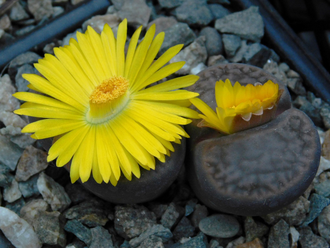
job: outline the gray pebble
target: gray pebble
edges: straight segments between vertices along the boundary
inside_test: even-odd
[[[314,247],[321,248],[328,248],[329,246],[329,245],[325,239],[321,237],[314,234],[309,226],[304,226],[298,230],[300,235],[299,242],[302,248],[310,248]]]
[[[221,54],[223,50],[222,38],[221,36],[216,29],[210,27],[206,27],[202,29],[199,35],[200,36],[205,36],[206,40],[205,44],[208,56],[211,56]]]
[[[323,209],[329,205],[330,203],[330,199],[314,193],[311,197],[310,200],[310,210],[305,220],[304,221],[303,226],[306,226],[319,216]]]
[[[238,222],[236,218],[230,215],[219,214],[215,214],[205,218],[200,221],[199,226],[200,230],[207,235],[212,236],[210,237],[224,238],[228,238],[233,237],[239,232],[240,228],[239,222]]]
[[[229,57],[233,57],[236,53],[236,52],[241,46],[241,39],[239,36],[231,34],[224,34],[223,33],[222,38],[225,54]]]
[[[25,64],[18,68],[18,69],[17,73],[15,77],[15,84],[17,88],[17,91],[23,92],[24,90],[25,92],[29,91],[29,88],[26,86],[30,83],[22,77],[22,74],[39,74],[37,70],[32,66],[28,64]]]
[[[215,28],[222,33],[226,33],[235,34],[239,36],[243,39],[250,40],[258,43],[264,34],[264,26],[262,18],[259,12],[258,7],[253,6],[243,11],[233,13],[226,16],[220,19],[216,20],[215,24]]]
[[[279,210],[262,217],[268,225],[273,225],[282,219],[286,221],[290,226],[294,225],[295,226],[302,224],[309,210],[309,208],[310,204],[308,200],[302,196],[299,197],[299,198],[287,206]]]
[[[126,239],[131,239],[138,236],[149,228],[156,224],[156,218],[155,214],[147,209],[146,207],[137,205],[133,207],[127,206],[116,206],[115,209],[114,225],[115,229],[118,234]]]
[[[196,37],[194,33],[186,23],[180,23],[180,22],[176,24],[165,30],[165,38],[163,43],[159,52],[159,55],[163,54],[169,48],[178,44],[182,44],[187,45],[194,41]]]
[[[41,194],[40,193],[37,186],[37,181],[39,176],[38,174],[29,178],[27,181],[21,182],[18,183],[19,188],[23,196],[26,198],[37,195]]]
[[[207,248],[208,246],[207,239],[205,235],[201,232],[196,236],[187,240],[186,242],[181,245],[177,246],[179,248]]]
[[[86,244],[89,246],[92,240],[92,236],[91,231],[80,222],[76,220],[70,220],[65,224],[64,229],[69,232],[72,233],[78,238]]]
[[[249,242],[255,239],[256,238],[260,238],[267,234],[269,229],[266,225],[260,222],[256,222],[252,217],[246,217],[245,221],[244,222],[244,227],[246,239],[246,242]]]
[[[213,15],[214,19],[220,19],[230,14],[230,11],[224,7],[220,4],[208,4],[209,8],[211,11]]]
[[[170,8],[168,9],[180,6],[184,1],[185,0],[158,0],[159,3],[162,8]]]
[[[152,235],[150,236],[142,242],[138,248],[163,248],[165,247],[163,243],[161,238],[154,235]]]
[[[103,247],[112,248],[116,247],[113,244],[112,240],[111,235],[105,228],[98,226],[89,230],[91,230],[92,238],[92,240],[90,245],[89,248],[101,248]]]
[[[186,238],[193,237],[195,229],[191,224],[188,218],[184,217],[183,217],[175,228],[173,232],[174,241],[176,242],[180,240],[182,238]]]
[[[173,11],[174,14],[178,20],[179,21],[184,22],[190,25],[204,26],[210,23],[213,19],[213,15],[211,11],[206,3],[206,0],[185,0],[182,4]]]
[[[281,220],[272,227],[271,227],[269,236],[268,241],[268,247],[271,248],[279,248],[277,247],[286,248],[290,248],[289,236],[290,230],[289,231],[289,226],[282,218]]]
[[[60,214],[60,212],[56,211],[51,212],[43,211],[39,211],[34,220],[33,221],[33,226],[36,233],[38,237],[43,244],[56,245],[58,245],[62,247],[65,246],[66,242],[66,236],[62,226],[61,225],[59,218]]]
[[[0,134],[0,148],[1,146],[0,153],[0,163],[1,163],[7,166],[12,171],[16,169],[16,166],[20,157],[23,152],[23,149],[19,148],[19,147],[8,140],[7,138]]]
[[[207,217],[208,215],[208,211],[207,207],[203,205],[197,204],[195,207],[195,209],[191,217],[192,224],[194,227],[198,227],[201,220]]]
[[[149,228],[138,237],[136,237],[130,240],[129,242],[130,246],[134,248],[139,246],[143,241],[152,235],[156,236],[161,238],[163,242],[166,242],[172,238],[173,236],[170,230],[161,225],[155,225]]]
[[[178,222],[180,218],[183,214],[184,210],[180,207],[176,205],[173,203],[171,203],[166,210],[162,216],[160,221],[163,226],[170,229]]]

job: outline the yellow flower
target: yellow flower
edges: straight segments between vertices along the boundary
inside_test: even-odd
[[[49,150],[48,162],[57,158],[57,166],[64,166],[72,159],[70,174],[72,183],[81,178],[81,182],[86,182],[92,172],[94,178],[98,183],[109,182],[116,186],[122,172],[130,181],[133,173],[138,179],[140,175],[140,166],[147,170],[155,168],[155,157],[162,162],[174,150],[171,142],[180,143],[181,136],[189,137],[180,125],[185,125],[191,122],[190,118],[198,118],[198,113],[188,108],[190,99],[196,97],[197,93],[177,89],[190,86],[198,80],[198,76],[190,75],[174,79],[155,85],[150,85],[168,76],[182,67],[184,62],[173,63],[165,66],[181,49],[183,45],[178,45],[169,49],[155,61],[154,60],[164,40],[164,32],[160,33],[155,38],[155,24],[148,30],[143,40],[138,45],[138,40],[142,27],[138,28],[132,36],[125,57],[125,46],[127,35],[127,19],[118,26],[117,38],[115,38],[110,27],[105,25],[103,32],[99,35],[89,26],[85,34],[77,33],[77,41],[71,38],[70,45],[54,49],[55,56],[47,54],[34,66],[44,77],[32,74],[24,74],[23,77],[30,82],[30,88],[42,94],[23,92],[14,93],[15,97],[26,102],[14,113],[22,115],[37,117],[42,119],[28,125],[21,131],[27,133],[34,133],[31,137],[38,139],[54,137],[55,142]]]
[[[198,109],[203,113],[199,115],[203,120],[197,125],[201,127],[206,126],[216,129],[225,134],[229,134],[264,123],[272,118],[272,115],[268,115],[263,121],[259,120],[252,123],[249,122],[253,116],[258,116],[262,117],[264,113],[271,110],[274,112],[281,93],[279,90],[279,86],[270,80],[263,85],[256,83],[256,85],[248,84],[244,87],[238,82],[233,86],[228,79],[224,82],[221,80],[216,83],[215,90],[216,104],[217,102],[216,113],[205,103],[201,99],[195,98],[190,100],[195,106]]]

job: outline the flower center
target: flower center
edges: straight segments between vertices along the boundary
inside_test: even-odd
[[[128,89],[129,83],[127,79],[121,76],[115,76],[108,79],[104,80],[101,84],[97,86],[91,94],[89,98],[89,103],[90,107],[88,112],[86,116],[87,121],[94,124],[99,124],[107,121],[111,119],[115,115],[121,111],[126,105],[129,99]]]

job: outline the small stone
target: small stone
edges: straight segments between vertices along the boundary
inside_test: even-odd
[[[325,239],[321,237],[314,234],[309,226],[305,226],[299,229],[300,237],[299,242],[302,248],[309,248],[313,247],[322,248],[328,248],[329,246],[329,245]]]
[[[246,242],[249,242],[256,239],[257,238],[261,238],[266,234],[268,233],[269,228],[264,224],[260,222],[256,222],[252,217],[246,217],[245,221],[244,222],[244,227],[246,238]]]
[[[310,209],[308,214],[302,225],[305,226],[306,226],[316,219],[320,214],[324,208],[328,206],[330,203],[330,199],[324,197],[320,195],[313,193],[310,199]]]
[[[180,6],[185,0],[158,0],[159,3],[162,8],[172,8]]]
[[[0,163],[1,163],[5,165],[13,171],[15,170],[17,163],[20,157],[23,152],[23,149],[19,148],[19,147],[8,140],[7,138],[0,134],[0,148],[1,146],[0,153]]]
[[[189,200],[185,206],[185,216],[187,216],[191,215],[194,211],[194,209],[198,201],[197,199],[193,199]]]
[[[196,75],[200,73],[202,71],[208,67],[203,63],[200,63],[198,64],[190,70],[190,74]]]
[[[11,203],[17,200],[22,197],[22,194],[20,190],[19,189],[17,181],[14,179],[13,179],[10,186],[9,187],[4,189],[3,196],[4,200],[10,203]]]
[[[37,182],[39,175],[34,175],[26,181],[24,182],[19,182],[18,185],[21,192],[24,197],[27,198],[33,196],[39,195],[40,193],[37,186]]]
[[[99,248],[103,247],[112,248],[116,247],[113,244],[112,240],[111,235],[107,230],[100,226],[97,226],[97,227],[90,229],[92,237],[92,239],[89,248]]]
[[[21,209],[25,206],[25,202],[24,197],[23,199],[22,197],[17,200],[11,203],[8,203],[4,206],[8,209],[14,212],[18,215],[20,215],[20,213]]]
[[[0,29],[4,31],[9,30],[11,27],[11,23],[10,19],[6,13],[5,15],[3,15],[0,19]]]
[[[302,83],[302,79],[300,78],[288,78],[287,80],[287,84],[288,88],[294,92],[295,94],[300,95],[306,95],[306,90]]]
[[[48,165],[47,160],[47,153],[39,149],[32,147],[34,146],[28,146],[24,151],[21,157],[17,166],[16,175],[15,177],[17,181],[25,181],[29,179],[32,176],[46,169]]]
[[[223,55],[217,55],[213,56],[210,56],[208,59],[207,66],[210,67],[216,65],[229,63]]]
[[[131,239],[138,236],[149,228],[156,224],[156,218],[155,214],[147,209],[146,207],[137,205],[133,207],[115,206],[115,214],[114,227],[118,234],[126,239]]]
[[[260,239],[257,238],[252,241],[241,244],[236,246],[236,248],[264,248],[263,244]]]
[[[220,4],[208,4],[208,6],[211,11],[213,15],[214,19],[220,19],[230,14],[230,11],[224,7]]]
[[[298,231],[296,230],[297,229],[291,226],[290,229],[291,244],[291,248],[298,247],[298,244],[297,243],[299,239],[300,235]]]
[[[18,30],[15,31],[15,35],[17,36],[21,36],[25,35],[29,33],[34,29],[37,27],[34,25],[30,25],[28,26],[27,26]]]
[[[38,54],[29,51],[21,54],[12,60],[11,61],[8,68],[8,72],[11,78],[13,78],[16,76],[17,70],[19,67],[25,64],[30,64],[38,62],[39,58],[40,60],[41,58]],[[13,97],[17,102],[19,101],[17,99]],[[15,109],[17,109],[16,107]]]
[[[72,33],[67,34],[64,38],[63,37],[62,44],[63,46],[68,45],[69,45],[69,43],[71,39],[72,38],[76,40],[77,42],[77,32],[78,32],[82,33],[83,31],[83,30],[79,28],[80,29],[78,29]],[[87,22],[90,20],[85,21]]]
[[[115,7],[118,11],[117,13],[119,17],[123,20],[123,19],[127,18],[128,25],[135,27],[133,28],[137,28],[141,25],[146,28],[151,14],[151,10],[146,3],[146,0],[137,0],[133,1],[129,0],[123,0],[121,1],[114,1],[113,3]]]
[[[221,238],[228,238],[233,237],[239,232],[240,228],[239,222],[233,216],[221,214],[215,214],[201,220],[199,224],[199,229],[204,233],[212,237]]]
[[[215,24],[215,28],[222,33],[227,33],[234,34],[239,36],[243,39],[250,40],[258,43],[264,34],[264,26],[262,18],[259,12],[258,7],[252,6],[245,10],[228,15],[220,19],[216,20]]]
[[[121,20],[118,15],[114,14],[107,14],[105,15],[98,15],[94,16],[83,23],[82,26],[83,31],[85,31],[87,30],[87,26],[91,26],[96,32],[100,34],[103,30],[105,24],[107,24],[111,27],[115,34],[117,33],[118,25],[120,24]],[[68,44],[68,41],[66,41],[64,42]],[[77,32],[74,33],[74,37],[76,33]]]
[[[213,239],[209,242],[209,248],[222,248],[224,247],[220,246],[219,242],[217,240]]]
[[[92,235],[90,230],[78,221],[76,220],[70,220],[65,224],[64,229],[67,231],[74,234],[74,235],[82,241],[87,245],[90,245],[92,240]]]
[[[178,23],[176,19],[173,17],[161,16],[159,17],[148,24],[148,29],[149,29],[151,25],[155,24],[156,26],[156,31],[155,35],[159,34],[159,33],[164,31],[169,28]]]
[[[174,58],[170,60],[170,63],[174,63],[180,61],[184,61],[186,62],[182,68],[176,72],[175,73],[175,74],[182,75],[189,74],[191,70],[199,64],[201,63],[205,63],[207,58],[207,51],[205,45],[205,38],[206,37],[202,36],[198,38],[192,43],[177,54]]]
[[[281,63],[280,63],[278,67],[279,67],[280,70],[286,73],[290,70],[290,67],[286,64],[288,63],[283,62]]]
[[[24,91],[26,92],[29,91],[29,88],[26,86],[30,83],[21,76],[24,74],[39,74],[37,70],[32,66],[29,64],[25,64],[18,68],[18,69],[17,73],[15,77],[15,84],[17,88],[17,91],[21,92]]]
[[[205,36],[206,40],[205,44],[208,56],[211,56],[221,54],[223,49],[222,38],[221,36],[216,29],[210,27],[206,27],[202,29],[199,35],[200,36]]]
[[[318,217],[317,222],[318,231],[321,236],[329,243],[330,243],[330,206],[328,206],[324,208],[321,213]]]
[[[14,21],[20,21],[29,18],[29,16],[26,12],[22,6],[19,2],[16,2],[12,7],[10,10],[10,19]]]
[[[0,187],[5,188],[6,188],[10,186],[14,177],[11,173],[10,175],[10,168],[5,165],[1,163],[0,164]]]
[[[71,201],[67,194],[62,186],[55,182],[52,178],[47,176],[46,174],[42,172],[39,176],[37,183],[39,192],[40,192],[46,202],[51,206],[52,210],[61,211],[67,208],[71,203]]]
[[[15,114],[10,112],[4,111],[5,112],[0,112],[0,121],[6,126],[10,126],[23,128],[26,124],[26,122],[19,116]]]
[[[191,224],[188,218],[184,217],[183,217],[175,228],[173,232],[174,241],[176,242],[180,240],[182,238],[188,238],[193,236],[194,234],[195,229]]]
[[[259,43],[254,43],[250,45],[247,51],[244,55],[242,61],[245,63],[257,66],[258,67],[263,67],[266,62],[270,59],[276,60],[273,58],[272,57],[275,52],[263,45]]]
[[[315,125],[316,125],[320,126],[322,123],[322,119],[320,114],[314,106],[308,101],[303,97],[299,96],[301,97],[297,97],[293,102],[293,105],[297,107],[311,118]],[[289,83],[289,80],[288,81]]]
[[[148,208],[153,212],[154,212],[157,219],[160,219],[163,214],[164,214],[168,207],[169,206],[165,204],[161,204],[151,203],[149,205],[148,203]]]
[[[43,199],[32,199],[23,206],[20,211],[20,216],[24,219],[31,225],[33,225],[35,219],[39,213],[39,212],[43,212],[48,210],[49,206]]]
[[[209,24],[213,19],[213,15],[211,11],[208,7],[206,3],[206,0],[185,0],[180,6],[176,8],[173,12],[176,17],[178,21],[184,22],[190,25],[204,26]]]
[[[330,196],[330,180],[326,180],[318,184],[314,187],[317,194],[323,197],[329,198]]]
[[[301,196],[299,198],[287,206],[279,210],[262,217],[266,222],[268,224],[272,225],[276,223],[282,219],[287,222],[290,226],[297,226],[302,224],[309,210],[310,203],[307,199]]]
[[[3,29],[0,29],[0,40],[5,32]]]
[[[38,237],[43,244],[56,245],[60,245],[58,246],[64,247],[66,243],[66,236],[62,227],[59,219],[60,215],[60,212],[56,211],[51,212],[43,211],[38,211],[38,213],[36,217],[33,221],[33,226],[36,233]]]
[[[279,248],[277,247],[286,248],[290,248],[289,235],[290,231],[289,230],[289,226],[282,218],[279,222],[272,227],[271,227],[269,236],[268,241],[268,247],[271,248]]]
[[[284,71],[281,69],[280,68],[276,62],[270,59],[270,60],[266,61],[268,62],[264,64],[263,69],[273,75],[280,81],[284,83],[284,85],[287,85],[287,77]],[[282,63],[280,64],[285,64],[283,63]]]
[[[52,18],[54,18],[65,12],[65,9],[63,7],[59,6],[55,6],[54,8],[53,6],[53,13]]]
[[[287,71],[287,77],[292,78],[300,78],[300,75],[296,72],[295,71],[290,69],[290,70]]]
[[[233,57],[236,53],[236,52],[241,46],[241,39],[239,36],[231,34],[223,34],[222,37],[223,44],[224,46],[224,50],[227,56],[229,57]]]
[[[206,206],[200,204],[196,204],[195,209],[191,217],[192,224],[194,227],[198,227],[201,220],[207,217],[208,215],[208,210]]]
[[[35,143],[36,140],[30,137],[31,135],[28,133],[19,133],[21,134],[17,135],[10,136],[10,141],[15,144],[19,146],[20,148],[25,149],[29,146],[30,146]],[[6,128],[10,127],[14,129],[17,129],[17,127],[11,126],[7,126]],[[1,128],[0,133],[2,133],[1,131],[4,129],[2,129]],[[21,128],[18,129],[21,130]]]
[[[38,21],[39,21],[46,17],[49,18],[52,16],[54,11],[53,12],[52,1],[50,0],[27,0],[29,12],[30,11],[33,15],[35,20]]]
[[[15,87],[13,86],[10,78],[8,74],[3,75],[5,76],[0,77],[0,116],[3,115],[3,112],[8,111],[13,111],[19,108],[20,104],[18,100],[12,96],[16,91]],[[2,120],[5,117],[1,117]]]
[[[236,239],[228,243],[229,244],[225,247],[228,248],[235,248],[240,245],[244,244],[245,240],[245,239],[244,237],[240,237]]]
[[[146,239],[142,242],[138,248],[165,248],[164,244],[163,243],[161,238],[153,235],[152,235]]]
[[[184,44],[185,46],[189,44],[195,40],[196,36],[194,33],[187,24],[180,22],[176,24],[165,30],[165,38],[163,43],[159,52],[159,55],[163,54],[166,50],[175,45],[180,44]]]
[[[37,236],[32,227],[25,220],[21,218],[14,212],[3,207],[0,207],[0,229],[4,234],[11,242],[15,247],[34,248],[41,248],[42,246]]]
[[[166,242],[172,238],[173,236],[170,230],[161,225],[155,225],[149,228],[138,237],[136,237],[130,240],[129,242],[130,246],[134,248],[139,246],[143,241],[152,235],[156,236],[161,238],[163,242]]]
[[[325,127],[327,130],[330,129],[330,105],[328,104],[323,104],[323,105],[320,110],[320,114],[322,118],[323,123]]]
[[[194,237],[189,239],[181,245],[177,246],[177,248],[207,248],[208,246],[207,239],[205,235],[201,232],[196,236]]]
[[[168,207],[167,209],[162,216],[160,221],[162,225],[166,228],[170,229],[178,222],[184,211],[178,206],[173,203],[171,203]]]

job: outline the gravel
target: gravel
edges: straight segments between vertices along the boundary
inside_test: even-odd
[[[327,131],[330,127],[330,108],[328,104],[306,89],[304,82],[298,74],[268,47],[260,42],[264,34],[263,22],[256,6],[243,11],[233,12],[229,0],[206,1],[202,0],[160,0],[156,1],[140,0],[131,5],[124,1],[114,0],[107,12],[91,18],[81,26],[81,30],[85,30],[87,25],[91,25],[100,32],[105,22],[116,30],[116,26],[126,16],[131,30],[141,25],[146,27],[156,22],[158,33],[165,30],[165,38],[161,53],[171,46],[184,43],[184,48],[172,62],[185,59],[186,65],[178,74],[196,73],[210,65],[229,62],[248,63],[263,68],[287,85],[293,101],[293,105],[306,113],[317,125],[323,146],[320,167],[316,177],[308,190],[295,201],[284,208],[265,216],[257,217],[245,217],[217,213],[203,205],[190,190],[183,171],[176,182],[158,199],[143,204],[119,205],[106,202],[90,193],[79,183],[71,185],[68,173],[62,169],[56,169],[53,163],[46,163],[46,153],[39,144],[20,131],[29,120],[11,113],[22,104],[11,95],[17,91],[28,91],[27,82],[20,77],[24,73],[36,73],[33,64],[44,55],[38,50],[33,50],[23,54],[11,61],[8,67],[0,77],[0,218],[0,229],[4,235],[0,235],[0,244],[7,239],[16,247],[32,248],[43,247],[126,247],[131,248],[140,247],[195,248],[268,247],[329,247],[330,211],[330,148],[330,135]],[[71,8],[81,1],[65,0],[20,0],[10,10],[0,17],[0,47],[13,41],[19,36],[26,33]],[[59,37],[45,46],[44,50],[52,52],[52,47],[67,43],[70,38],[76,36],[74,31],[65,37]]]

